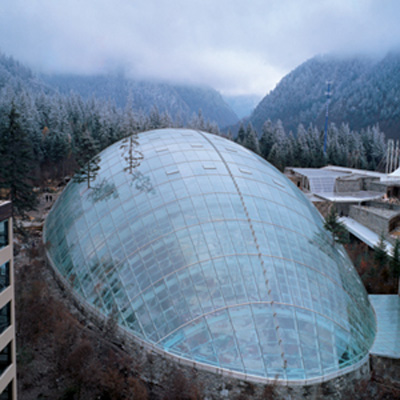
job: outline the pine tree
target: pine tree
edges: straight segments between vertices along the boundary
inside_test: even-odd
[[[216,122],[212,122],[212,123],[208,120],[206,124],[205,131],[209,133],[211,133],[220,136],[221,134],[220,130],[219,129],[218,125]]]
[[[311,157],[310,150],[307,139],[307,132],[303,125],[299,124],[297,131],[296,142],[294,148],[294,157],[295,161],[294,166],[309,167],[311,163]]]
[[[27,211],[34,210],[36,203],[36,198],[31,181],[32,177],[30,175],[33,163],[33,153],[31,143],[27,132],[21,127],[21,117],[13,100],[7,112],[4,108],[5,115],[0,116],[2,123],[0,127],[0,186],[11,200],[15,214],[23,217]]]
[[[194,129],[205,131],[206,129],[206,124],[204,119],[203,114],[201,109],[199,109],[197,114],[193,113],[192,117],[189,123],[189,128],[190,126],[193,130]]]
[[[287,164],[288,148],[288,139],[283,126],[282,121],[278,120],[272,129],[272,134],[270,138],[271,143],[273,143],[268,155],[266,159],[276,167],[282,171]],[[264,144],[260,140],[260,145],[264,146]]]
[[[259,142],[257,136],[257,134],[253,127],[251,123],[249,123],[246,128],[245,135],[241,144],[248,149],[258,154],[260,153]]]
[[[137,134],[133,134],[125,139],[124,138],[120,147],[122,151],[122,156],[126,164],[123,171],[127,171],[130,175],[134,176],[134,171],[140,164],[144,157],[142,152],[138,150],[139,144]]]
[[[346,227],[343,223],[339,221],[337,213],[335,208],[331,207],[330,211],[324,222],[324,228],[329,231],[332,235],[332,243],[333,247],[336,243],[344,244],[349,242],[349,235],[348,231]]]
[[[31,94],[27,92],[22,91],[16,99],[16,106],[19,111],[20,109],[21,121],[20,123],[22,128],[27,135],[31,144],[34,159],[38,162],[42,161],[43,155],[41,148],[41,131],[39,121],[39,113],[34,102]]]
[[[280,147],[279,143],[275,143],[272,147],[270,153],[269,151],[268,161],[277,168],[282,171],[284,167],[284,158],[281,147]]]
[[[66,172],[65,169],[65,163],[70,154],[71,147],[70,146],[71,137],[68,133],[56,132],[51,134],[50,139],[50,158],[57,166],[57,175],[64,177]]]
[[[393,247],[393,250],[389,260],[390,271],[393,279],[396,283],[399,280],[400,276],[400,240],[397,238]],[[400,286],[399,289],[400,291]]]
[[[385,267],[387,263],[388,259],[388,257],[384,233],[382,232],[380,236],[379,240],[377,244],[374,248],[374,259],[380,267]]]
[[[323,136],[324,136],[323,132],[318,131],[318,129],[310,124],[308,131],[309,146],[311,154],[311,163],[310,167],[316,167],[318,168],[326,165],[326,156],[323,152]]]
[[[289,134],[286,139],[285,154],[285,166],[294,166],[298,162],[296,158],[296,140],[292,132],[289,132]]]
[[[151,110],[149,116],[149,129],[158,129],[162,127],[162,122],[160,113],[157,106],[155,105],[154,105]]]
[[[160,121],[160,128],[169,128],[173,127],[173,123],[171,115],[167,112],[169,111],[165,111],[161,114]]]
[[[129,137],[134,134],[136,134],[144,127],[145,123],[140,121],[141,117],[143,120],[143,116],[138,116],[133,110],[132,106],[129,104],[126,105],[122,118],[120,129],[121,135],[124,138]],[[154,113],[154,118],[156,118],[155,115]],[[153,112],[156,113],[156,111]],[[157,112],[158,114],[158,109]]]
[[[275,132],[271,121],[267,120],[263,125],[262,130],[262,134],[259,142],[260,152],[262,156],[266,159],[270,158],[269,157],[270,152],[275,142]]]
[[[235,140],[238,144],[243,144],[245,137],[245,130],[243,124],[241,123],[239,128],[238,133]]]
[[[90,187],[90,183],[95,180],[98,172],[100,168],[99,164],[101,160],[99,156],[96,155],[98,151],[98,147],[88,131],[86,129],[85,131],[80,139],[76,152],[76,158],[80,169],[76,172],[74,176],[74,180],[79,183],[86,181],[89,189]]]

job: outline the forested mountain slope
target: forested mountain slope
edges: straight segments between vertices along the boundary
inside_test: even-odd
[[[134,110],[141,110],[148,115],[155,106],[160,113],[167,112],[173,120],[181,119],[182,123],[186,123],[201,110],[205,120],[215,122],[221,127],[236,123],[239,119],[230,107],[216,90],[206,87],[185,86],[166,83],[144,81],[129,79],[120,74],[88,76],[70,75],[62,75],[42,76],[43,80],[50,86],[56,88],[63,94],[68,94],[72,91],[87,99],[93,96],[99,99],[115,101],[117,107],[124,108],[129,100]]]
[[[23,215],[35,206],[33,186],[45,185],[48,179],[61,179],[76,172],[77,179],[85,179],[89,188],[96,172],[97,154],[103,149],[121,139],[129,140],[130,148],[134,149],[135,133],[160,128],[184,126],[220,135],[219,126],[209,121],[212,108],[218,113],[219,95],[213,90],[130,81],[120,76],[109,77],[73,78],[77,81],[72,86],[71,79],[60,80],[65,83],[60,90],[54,89],[55,83],[48,80],[46,84],[34,76],[31,71],[12,59],[0,55],[0,196],[12,197],[15,215]],[[276,121],[265,120],[259,132],[255,131],[251,123],[240,126],[237,141],[282,169],[287,165],[316,167],[324,165],[328,162],[339,165],[374,169],[380,164],[385,152],[385,136],[376,125],[357,132],[346,124],[331,124],[328,131],[327,154],[322,154],[323,136],[316,124],[296,125],[296,136],[283,129],[288,120]],[[367,75],[369,62],[364,60],[340,65],[331,71],[347,77],[347,86]],[[320,68],[321,61],[303,67],[308,78],[318,88],[313,78]],[[286,87],[288,92],[293,87],[301,87],[304,79],[297,82],[293,73],[279,84]],[[277,89],[275,95],[278,106],[285,107],[285,96],[279,97],[280,93]],[[302,95],[295,93],[299,104],[308,89],[304,83]],[[190,121],[185,121],[181,112],[191,110]],[[323,95],[314,100],[323,104]],[[173,119],[168,110],[177,111]],[[131,157],[132,163],[136,156],[132,149]],[[346,84],[342,83],[343,91],[347,90]],[[353,70],[353,75],[347,74],[348,70]],[[382,75],[387,70],[382,66]],[[166,110],[163,105],[173,107]],[[290,86],[290,79],[296,84]]]
[[[11,57],[5,55],[0,52],[0,90],[6,86],[10,87],[17,91],[26,90],[51,92],[52,90],[44,84],[44,82],[39,79],[34,75],[30,69],[21,64],[17,61]]]
[[[84,176],[89,185],[96,171],[96,154],[109,145],[128,136],[133,144],[133,134],[153,129],[184,126],[219,134],[218,124],[209,121],[221,111],[218,93],[212,90],[180,87],[134,82],[130,83],[123,79],[91,78],[82,80],[81,90],[83,96],[76,92],[63,93],[37,78],[30,70],[11,58],[0,55],[0,196],[13,199],[14,215],[22,216],[35,206],[35,193],[32,187],[44,184],[48,179],[63,178],[76,172],[79,179]],[[173,119],[163,105],[175,106],[177,111]],[[207,104],[214,113],[206,114],[198,110]],[[122,98],[113,98],[112,94],[122,94]],[[96,86],[98,94],[93,91]]]
[[[329,121],[337,124],[348,123],[351,129],[360,130],[372,125],[378,124],[388,137],[400,138],[400,53],[391,53],[379,60],[363,57],[342,58],[333,56],[317,56],[307,61],[283,78],[276,88],[267,95],[256,108],[249,120],[259,132],[264,122],[269,119],[273,121],[281,120],[286,131],[296,132],[297,126],[301,123],[306,126],[311,123],[322,129],[324,127],[327,81],[332,81],[332,92],[329,116]]]

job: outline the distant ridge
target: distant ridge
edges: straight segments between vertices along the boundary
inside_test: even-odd
[[[23,91],[27,92],[53,94],[57,92],[67,95],[72,91],[86,99],[93,97],[100,99],[113,101],[117,107],[124,108],[129,100],[134,110],[141,111],[148,115],[155,108],[161,113],[167,112],[174,121],[180,121],[184,124],[190,122],[194,115],[198,115],[200,109],[203,120],[217,123],[220,128],[237,123],[239,119],[233,110],[218,91],[206,86],[198,86],[129,79],[122,74],[94,75],[35,75],[30,68],[22,64],[17,60],[0,52],[0,90],[5,87],[11,87],[18,92]]]
[[[160,112],[168,112],[173,119],[179,118],[183,122],[187,122],[201,110],[204,119],[216,123],[221,127],[236,123],[238,118],[232,109],[217,91],[208,87],[189,86],[129,79],[122,75],[111,74],[109,75],[86,76],[76,75],[43,75],[42,79],[50,86],[58,89],[61,93],[68,94],[71,90],[85,98],[93,96],[102,99],[115,101],[117,106],[123,108],[130,101],[134,109],[141,110],[146,114],[150,113],[153,107],[157,107]]]
[[[330,106],[329,121],[338,124],[344,122],[348,123],[351,129],[360,130],[378,123],[381,129],[387,137],[400,138],[400,53],[390,53],[380,60],[366,57],[340,57],[329,55],[315,57],[305,62],[283,78],[276,88],[263,98],[249,118],[249,122],[260,132],[264,122],[269,119],[273,121],[281,120],[286,131],[292,131],[296,134],[297,126],[301,123],[306,127],[311,123],[321,129],[323,128],[325,113],[325,101],[326,81],[332,81],[332,94]]]

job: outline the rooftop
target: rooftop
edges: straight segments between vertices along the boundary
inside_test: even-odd
[[[365,226],[353,219],[349,217],[340,217],[340,221],[344,223],[349,231],[351,233],[372,248],[376,246],[379,242],[379,235],[374,232]],[[389,242],[385,241],[386,245],[387,252],[391,255],[393,247]]]
[[[329,165],[328,166],[321,168],[321,170],[335,172],[345,174],[355,174],[363,176],[368,176],[382,179],[386,179],[387,178],[387,174],[379,172],[367,170],[357,169],[344,167]]]
[[[349,203],[353,203],[362,202],[381,199],[383,197],[383,193],[371,191],[360,191],[356,192],[351,192],[343,193],[334,192],[314,193],[323,199],[328,200],[334,202]]]
[[[299,174],[307,177],[310,183],[310,191],[314,193],[334,192],[336,179],[344,174],[340,172],[314,168],[293,168],[292,171]]]

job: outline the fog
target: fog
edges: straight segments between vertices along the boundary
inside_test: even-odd
[[[262,96],[274,88],[282,77],[307,59],[322,53],[359,54],[381,54],[400,47],[400,3],[396,0],[200,0],[56,0],[2,0],[0,6],[0,51],[17,59],[37,71],[87,74],[108,72],[122,69],[132,77],[209,85],[227,95],[252,94]]]

